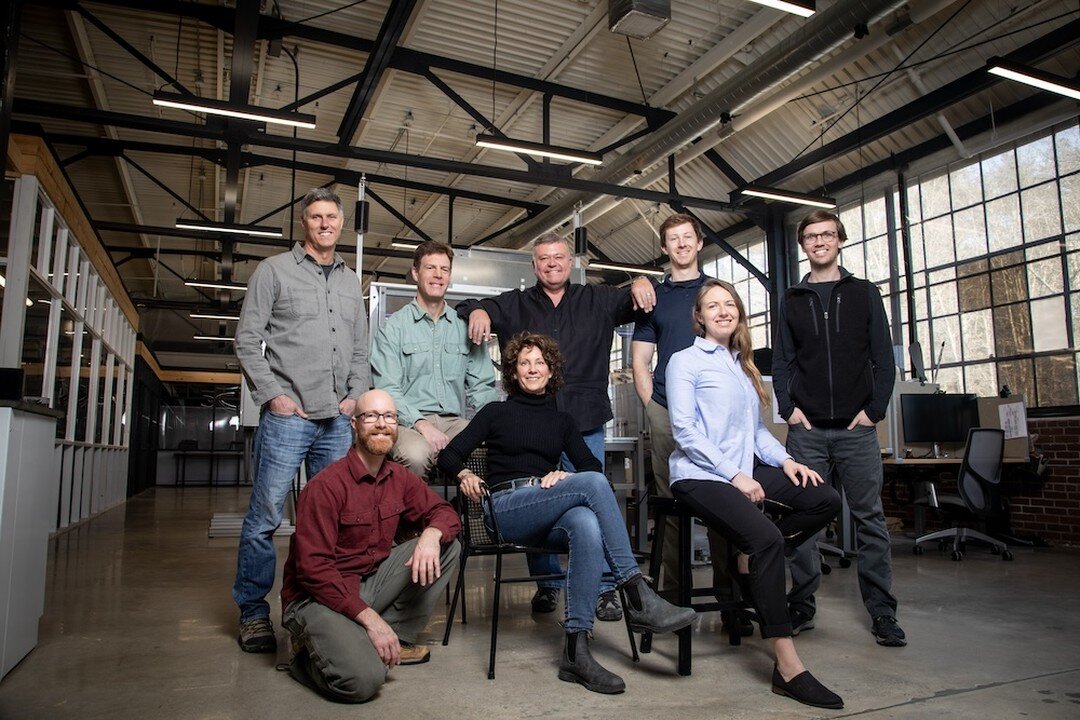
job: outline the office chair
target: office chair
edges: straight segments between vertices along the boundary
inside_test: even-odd
[[[985,533],[988,522],[1003,516],[1004,508],[999,491],[1003,461],[1004,431],[991,428],[971,428],[969,432],[965,454],[957,478],[958,496],[938,495],[932,482],[928,484],[924,498],[918,499],[915,503],[938,509],[953,522],[953,527],[921,536],[915,540],[914,554],[922,554],[921,543],[937,540],[940,544],[949,538],[953,539],[951,557],[955,561],[962,561],[965,542],[970,539],[989,543],[992,553],[1001,554],[1002,560],[1013,561],[1013,555],[1004,541]]]

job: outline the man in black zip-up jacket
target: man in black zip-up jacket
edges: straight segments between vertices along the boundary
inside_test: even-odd
[[[797,461],[805,463],[825,477],[831,476],[844,491],[855,522],[858,553],[857,565],[861,597],[873,621],[872,632],[881,646],[905,646],[906,637],[896,620],[897,601],[892,592],[891,547],[881,501],[883,473],[875,424],[884,418],[895,380],[895,368],[888,326],[880,293],[874,284],[855,277],[839,265],[839,251],[847,235],[838,215],[824,211],[813,211],[799,223],[797,239],[810,263],[810,273],[786,292],[780,306],[774,348],[773,379],[779,413],[789,424],[787,450]],[[803,544],[790,559],[793,586],[788,598],[794,633],[814,628],[815,601],[813,595],[821,581],[820,556],[814,539]]]

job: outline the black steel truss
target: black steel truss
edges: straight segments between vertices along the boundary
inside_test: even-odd
[[[920,98],[865,125],[754,180],[755,185],[773,186],[807,168],[843,155],[860,147],[889,135],[919,120],[937,113],[1004,80],[979,68],[926,94]],[[1080,20],[1074,20],[1053,30],[1008,54],[1005,59],[1024,64],[1037,64],[1080,41]]]
[[[543,185],[583,191],[595,194],[638,199],[654,203],[681,202],[685,205],[722,212],[743,212],[729,202],[691,196],[674,196],[670,193],[570,177],[541,163],[539,171],[533,172],[460,161],[348,146],[344,147],[319,141],[242,130],[244,144],[266,147],[336,158],[415,167],[442,172],[493,178],[532,186]],[[17,114],[47,117],[167,133],[180,136],[195,137],[226,142],[231,140],[227,133],[207,126],[173,121],[156,120],[134,115],[17,98],[13,110]],[[443,193],[463,195],[456,190],[444,189]]]
[[[364,71],[344,114],[337,133],[340,144],[351,143],[357,129],[367,110],[376,89],[380,82],[415,6],[415,0],[392,0],[379,31],[374,47],[369,53]]]
[[[425,68],[436,68],[480,79],[551,95],[620,112],[644,117],[651,127],[658,127],[675,115],[672,111],[506,71],[499,70],[397,46],[390,55],[387,67],[420,75]],[[259,15],[257,39],[274,40],[292,37],[371,54],[377,50],[377,42],[322,28],[289,21],[270,15]],[[195,18],[226,33],[233,33],[235,10],[227,6],[217,6],[179,0],[156,0],[149,8],[144,0],[93,0],[95,4]],[[76,11],[80,4],[79,0],[23,0],[26,3]],[[335,90],[346,87],[363,75],[358,74],[336,84]]]
[[[293,162],[290,158],[262,155],[245,152],[240,156],[245,167],[271,166],[299,170],[332,177],[326,185],[337,183],[355,186],[363,175],[372,184],[406,188],[431,193],[524,209],[532,215],[545,209],[546,205],[531,201],[414,181],[408,181],[398,177],[331,167],[319,163]],[[65,167],[80,160],[95,156],[125,156],[131,152],[136,152],[198,156],[219,166],[225,163],[224,153],[218,149],[105,138],[92,136],[56,133],[45,135],[52,144],[81,146],[87,148],[62,162]],[[300,197],[251,222],[256,224],[287,208]],[[43,134],[40,128],[22,124],[19,129],[26,134]]]

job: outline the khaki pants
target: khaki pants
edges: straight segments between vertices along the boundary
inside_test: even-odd
[[[426,479],[429,472],[435,461],[435,456],[431,446],[421,433],[412,428],[399,427],[398,439],[391,451],[391,459],[402,464],[421,478]],[[468,425],[468,421],[456,416],[425,415],[423,419],[429,421],[439,430],[451,438],[455,436]]]
[[[309,599],[290,603],[283,615],[283,624],[304,649],[291,662],[290,673],[295,679],[332,699],[344,702],[364,702],[373,697],[385,680],[388,670],[379,657],[365,629],[353,619]],[[411,557],[417,541],[414,539],[396,546],[373,574],[362,582],[360,595],[369,606],[381,615],[402,641],[414,642],[427,624],[430,615],[457,568],[461,545],[456,541],[444,547],[441,556],[441,576],[426,587],[411,582],[411,569],[404,564]]]
[[[676,448],[668,410],[651,399],[645,409],[650,427],[652,464],[655,494],[661,497],[672,498],[668,459]],[[677,590],[679,574],[678,553],[678,520],[673,516],[667,516],[664,535],[664,546],[662,550],[663,570],[662,581],[659,587],[664,590]],[[709,528],[708,535],[713,573],[713,585],[723,589],[717,594],[722,600],[731,596],[726,591],[730,583],[726,565],[727,553],[727,542],[721,535]]]

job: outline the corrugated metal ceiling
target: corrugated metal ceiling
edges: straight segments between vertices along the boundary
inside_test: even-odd
[[[510,137],[538,141],[543,135],[543,93],[472,75],[467,64],[542,80],[634,103],[655,103],[678,114],[715,89],[744,75],[747,66],[779,43],[798,38],[807,21],[740,0],[673,1],[672,21],[650,41],[630,40],[607,31],[607,0],[422,0],[416,3],[397,47],[454,61],[432,72]],[[1007,53],[1080,15],[1074,0],[1045,0],[1018,7],[996,0],[938,1],[939,11],[840,69],[731,136],[710,130],[701,139],[748,181],[785,165],[805,151],[857,131],[887,113],[912,107],[924,95],[905,71],[895,71],[900,59],[911,52],[918,80],[931,91],[981,67],[988,56]],[[106,137],[186,148],[218,148],[215,141],[19,112],[19,100],[48,102],[75,108],[98,108],[135,116],[202,124],[193,114],[151,106],[150,94],[167,83],[82,16],[31,2],[24,7],[16,84],[16,118],[40,123],[49,134]],[[370,48],[392,4],[387,0],[362,2],[277,0],[264,4],[263,12],[290,22],[303,21],[316,32],[284,38],[285,51],[273,57],[265,40],[255,46],[249,104],[278,108],[364,71],[369,52],[324,41],[334,32]],[[393,64],[382,76],[352,146],[524,171],[526,165],[512,154],[475,148],[474,137],[484,126],[428,80]],[[233,36],[207,23],[167,12],[187,3],[161,3],[154,12],[129,3],[86,3],[85,9],[199,96],[227,98]],[[94,220],[167,227],[190,210],[138,170],[112,158],[90,158],[66,168]],[[454,200],[453,233],[449,236],[447,195],[372,182],[378,196],[433,237],[467,245],[523,216],[525,210],[461,197]],[[547,203],[567,195],[536,174],[529,182],[301,152],[296,159],[331,172],[343,168],[447,188]],[[659,256],[655,228],[670,209],[653,201],[622,199],[589,218],[590,239],[607,257],[620,262],[647,263]],[[128,155],[159,182],[212,218],[222,219],[225,170],[202,157],[130,150]],[[792,190],[814,190],[943,133],[937,118],[927,117],[910,123],[873,142],[790,175],[781,185]],[[550,136],[553,144],[596,149],[645,126],[639,118],[617,110],[556,97],[551,101]],[[249,223],[287,203],[294,193],[288,168],[263,165],[241,170],[237,218]],[[183,275],[206,277],[218,272],[212,260],[167,255],[168,248],[213,249],[216,243],[158,235],[104,232],[107,245],[162,247],[162,262]],[[197,302],[201,297],[151,260],[123,263],[121,273],[135,297]],[[677,153],[676,189],[684,195],[726,200],[735,186],[707,157]],[[351,83],[300,108],[318,118],[316,130],[298,130],[298,137],[332,149],[357,84]],[[943,116],[955,127],[1033,95],[1020,85],[1000,83],[944,109]],[[386,249],[393,238],[412,234],[399,219],[374,203],[366,246]],[[190,324],[157,309],[147,316],[147,343],[171,351],[170,339],[190,331]],[[859,41],[852,38],[827,54],[750,104],[762,103]],[[406,273],[407,261],[367,254],[364,266],[389,277]],[[1075,44],[1044,64],[1045,69],[1072,76],[1078,65]],[[733,51],[692,79],[680,75],[723,43]],[[717,231],[743,221],[744,215],[703,210],[699,214]],[[328,175],[302,170],[297,173],[295,194],[328,181]],[[243,149],[259,156],[290,159],[289,150],[249,145]],[[646,172],[650,190],[669,192],[665,170]],[[281,210],[258,222],[288,228],[289,213]],[[240,242],[236,251],[262,257],[274,249]],[[242,282],[255,262],[242,262],[234,270]],[[355,200],[355,187],[340,187],[347,207]],[[79,146],[59,143],[60,156],[71,156]],[[834,0],[818,0],[818,13],[829,13]],[[904,9],[882,21],[885,28],[907,14]],[[934,1],[912,2],[913,17]],[[269,126],[268,135],[291,136],[290,130]],[[298,57],[299,88],[289,50]],[[574,177],[589,178],[593,172],[576,168]],[[605,158],[613,163],[624,148]]]

